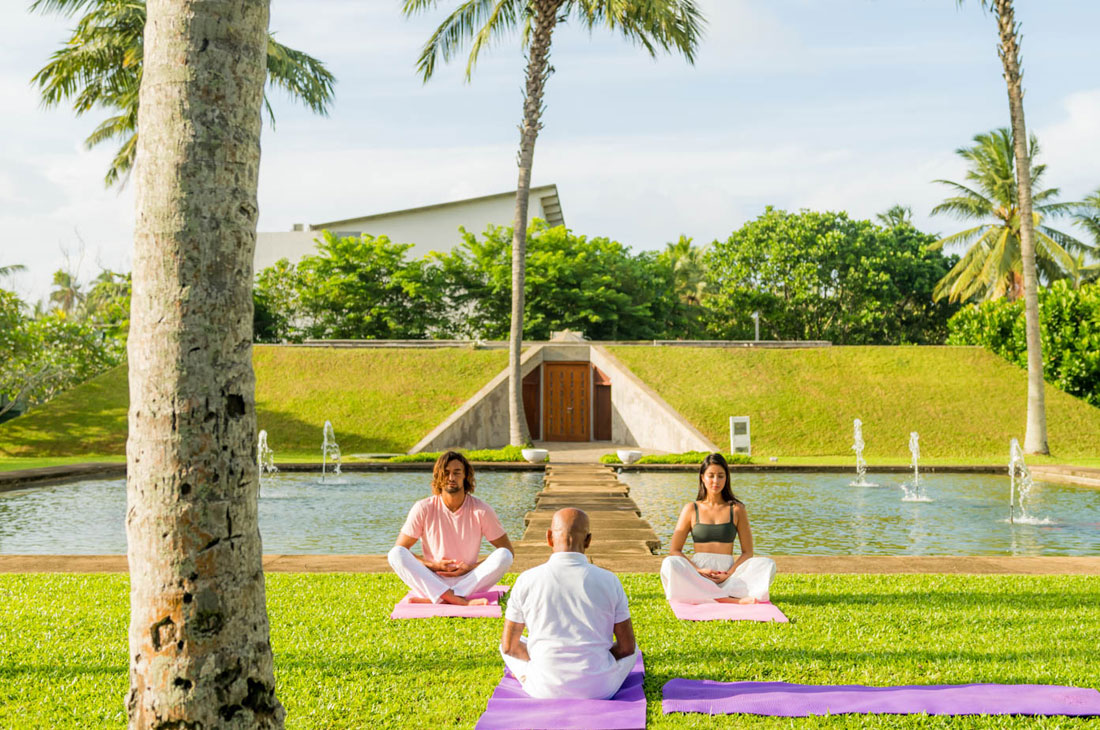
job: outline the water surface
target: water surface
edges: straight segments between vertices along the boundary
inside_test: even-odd
[[[281,473],[263,479],[259,502],[259,518],[264,553],[317,554],[377,554],[389,551],[412,503],[430,494],[430,472],[353,472],[319,483],[319,474]],[[124,519],[126,495],[125,479],[91,481],[0,493],[0,554],[114,554],[126,552]],[[479,472],[475,494],[494,508],[512,540],[522,537],[524,512],[533,509],[534,497],[542,485],[542,472]]]
[[[885,486],[874,488],[849,487],[855,474],[817,474],[762,472],[733,473],[730,487],[746,505],[758,554],[813,555],[1054,555],[1083,556],[1100,554],[1100,490],[1037,482],[1030,496],[1028,510],[1038,524],[1009,524],[1009,481],[1007,476],[938,473],[920,476],[927,502],[905,502],[902,483],[913,479],[909,474],[868,474],[868,480]],[[619,478],[630,485],[633,498],[662,541],[665,552],[681,508],[698,493],[697,473],[624,472]]]

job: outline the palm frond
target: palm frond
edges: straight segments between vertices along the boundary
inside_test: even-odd
[[[514,28],[524,4],[521,0],[467,0],[459,5],[435,30],[421,51],[416,66],[424,82],[428,81],[434,73],[439,57],[448,62],[458,53],[466,39],[473,39],[474,45],[467,66],[467,79],[469,78],[481,49],[488,44],[492,36]],[[435,0],[406,0],[403,11],[406,16],[422,12],[435,6]]]
[[[1076,268],[1076,260],[1067,249],[1080,250],[1088,250],[1075,248],[1083,244],[1070,237],[1051,229],[1037,229],[1036,261],[1045,260],[1057,265],[1065,277],[1069,276]],[[1058,238],[1048,235],[1053,232]]]
[[[995,207],[994,202],[987,196],[965,185],[950,180],[938,179],[933,181],[953,188],[957,194],[932,210],[932,215],[945,212],[960,216],[964,215],[968,217],[991,215]]]
[[[980,236],[985,235],[990,228],[997,228],[986,223],[948,236],[928,244],[928,250],[939,250],[947,246],[956,245],[966,245],[970,243]]]
[[[679,51],[689,63],[694,63],[696,50],[704,32],[705,20],[700,9],[694,0],[578,0],[569,6],[578,20],[590,30],[601,24],[611,30],[616,30],[627,40],[643,48],[652,56],[656,56],[658,49],[666,52]]]
[[[281,88],[316,114],[326,116],[334,96],[335,77],[320,60],[306,53],[283,45],[269,35],[267,50],[267,67],[269,84]],[[265,102],[272,124],[275,119],[265,97]]]

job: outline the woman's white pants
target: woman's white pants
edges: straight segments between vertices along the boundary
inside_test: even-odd
[[[426,567],[407,548],[396,546],[388,552],[388,558],[391,568],[411,590],[417,596],[431,599],[433,603],[439,603],[443,594],[452,589],[457,596],[466,597],[493,587],[506,572],[513,562],[513,553],[506,548],[496,548],[489,556],[470,572],[462,576],[454,577],[440,576]]]
[[[776,563],[769,557],[752,557],[741,564],[731,576],[721,583],[716,583],[698,574],[698,568],[725,572],[734,564],[733,555],[709,553],[695,553],[690,561],[682,556],[668,556],[663,560],[660,572],[662,584],[668,600],[689,603],[704,603],[727,597],[737,598],[752,597],[760,601],[769,600],[770,586],[776,574]]]

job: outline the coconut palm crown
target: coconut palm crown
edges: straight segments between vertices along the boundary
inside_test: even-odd
[[[122,141],[104,178],[108,187],[125,180],[132,168],[137,146],[138,91],[142,74],[143,38],[147,12],[145,0],[35,0],[30,7],[30,11],[71,16],[82,13],[69,39],[31,79],[39,87],[43,104],[52,107],[70,99],[78,117],[98,107],[116,112],[102,121],[85,140],[86,147],[91,148],[113,139]],[[321,62],[305,53],[282,45],[269,35],[267,49],[268,83],[282,89],[317,114],[326,115],[333,98],[334,77]],[[273,110],[265,93],[264,103],[270,122],[274,124]]]
[[[947,296],[952,302],[976,299],[1017,298],[1023,294],[1020,221],[1012,135],[1006,127],[974,136],[974,145],[957,149],[957,154],[968,162],[967,185],[943,179],[934,181],[951,187],[955,193],[932,210],[933,215],[948,214],[965,221],[981,221],[977,225],[942,238],[932,244],[932,249],[956,245],[969,246],[960,260],[937,285],[933,293],[937,300]],[[1076,204],[1054,202],[1060,191],[1056,188],[1042,189],[1040,183],[1046,165],[1033,163],[1039,151],[1036,138],[1031,135],[1028,155],[1032,163],[1033,218],[1036,235],[1036,265],[1041,278],[1045,283],[1064,278],[1075,278],[1077,263],[1072,253],[1092,249],[1089,245],[1044,223],[1045,219],[1071,213]]]
[[[704,22],[695,0],[464,0],[439,26],[426,43],[416,65],[425,82],[432,77],[440,57],[447,62],[470,42],[465,78],[469,80],[481,50],[501,36],[519,29],[526,56],[526,75],[519,149],[517,157],[518,175],[512,246],[512,309],[509,342],[509,440],[512,445],[522,445],[529,440],[522,405],[520,354],[523,327],[527,214],[534,149],[541,122],[545,84],[553,71],[549,58],[554,27],[571,19],[590,30],[601,26],[618,33],[656,57],[657,51],[677,51],[692,63]],[[440,0],[404,0],[403,13],[412,15],[434,9]]]

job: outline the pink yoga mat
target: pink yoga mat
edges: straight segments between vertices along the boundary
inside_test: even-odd
[[[931,715],[1057,715],[1080,716],[1100,715],[1100,694],[1097,690],[1053,685],[1012,685],[984,684],[872,687],[857,685],[828,686],[791,684],[782,682],[739,682],[727,683],[704,680],[672,679],[663,686],[663,713],[743,714],[789,717],[834,714],[910,714],[927,713]]]
[[[777,607],[770,603],[744,604],[737,604],[713,602],[698,604],[692,604],[676,601],[669,601],[670,605],[677,618],[683,620],[705,621],[716,620],[743,620],[765,622],[788,622],[787,618]]]
[[[411,593],[406,594],[395,606],[390,616],[391,619],[406,619],[440,617],[500,618],[502,613],[499,601],[501,595],[509,590],[509,586],[503,585],[496,585],[490,591],[473,594],[467,598],[489,598],[489,605],[473,606],[463,606],[448,604],[410,603]]]
[[[487,709],[475,726],[475,730],[644,730],[646,723],[646,701],[643,684],[644,678],[644,664],[639,650],[635,665],[617,693],[609,700],[567,699],[538,699],[529,697],[511,673],[506,668],[504,676],[487,703]]]

